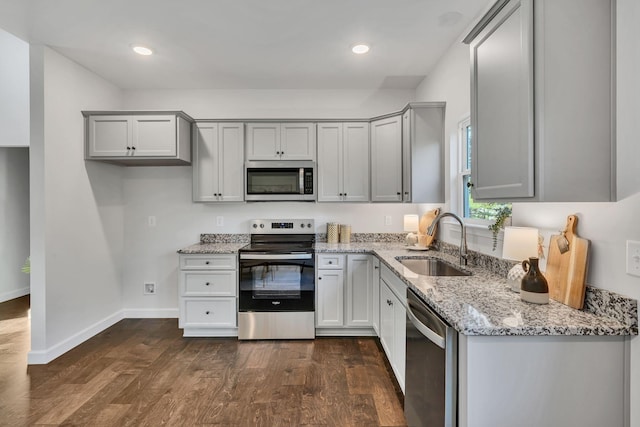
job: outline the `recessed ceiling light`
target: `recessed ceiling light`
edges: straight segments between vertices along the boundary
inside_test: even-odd
[[[154,52],[152,49],[144,46],[138,45],[132,45],[132,50],[138,54],[146,56],[152,55]]]
[[[351,49],[353,53],[358,54],[364,54],[368,52],[369,52],[370,48],[368,45],[364,44],[356,44]]]

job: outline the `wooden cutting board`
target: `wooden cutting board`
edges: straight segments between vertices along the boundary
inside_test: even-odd
[[[545,274],[549,287],[549,294],[552,299],[574,308],[583,309],[586,284],[587,265],[590,240],[578,237],[576,230],[578,219],[576,215],[569,215],[564,233],[568,244],[568,250],[562,254],[558,241],[564,240],[562,234],[551,237],[549,252]]]
[[[433,220],[439,215],[441,209],[437,208],[423,214],[419,222],[418,245],[424,247],[430,246],[435,238],[437,231],[437,224],[434,230],[433,236],[428,235],[427,232],[428,227],[432,224]]]

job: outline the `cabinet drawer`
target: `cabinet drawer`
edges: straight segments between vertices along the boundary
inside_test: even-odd
[[[406,299],[407,285],[387,267],[383,265],[381,268],[381,279],[388,285],[390,289],[398,298],[402,305],[406,307]]]
[[[193,255],[180,255],[180,268],[186,270],[196,269],[201,270],[207,269],[214,270],[219,269],[236,270],[236,255],[232,254],[212,255],[200,255],[197,254]]]
[[[345,260],[345,256],[340,254],[323,254],[317,256],[317,269],[343,269]]]
[[[182,273],[182,294],[186,296],[193,295],[222,296],[236,296],[237,271],[224,270],[223,271],[205,272],[194,271]]]
[[[185,319],[184,326],[199,327],[237,327],[236,316],[236,297],[223,297],[221,298],[196,298],[184,300],[184,317]]]

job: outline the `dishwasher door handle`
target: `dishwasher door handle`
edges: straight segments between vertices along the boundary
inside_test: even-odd
[[[410,306],[408,306],[406,311],[410,321],[418,331],[431,341],[439,347],[445,350],[445,338],[441,336],[429,328],[425,325],[414,315]]]

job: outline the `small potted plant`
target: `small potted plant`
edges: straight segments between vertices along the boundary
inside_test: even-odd
[[[499,232],[506,224],[507,219],[511,217],[512,211],[511,206],[502,206],[498,211],[494,223],[488,226],[488,229],[492,231],[493,237],[493,251],[495,251],[497,246],[497,237]]]

